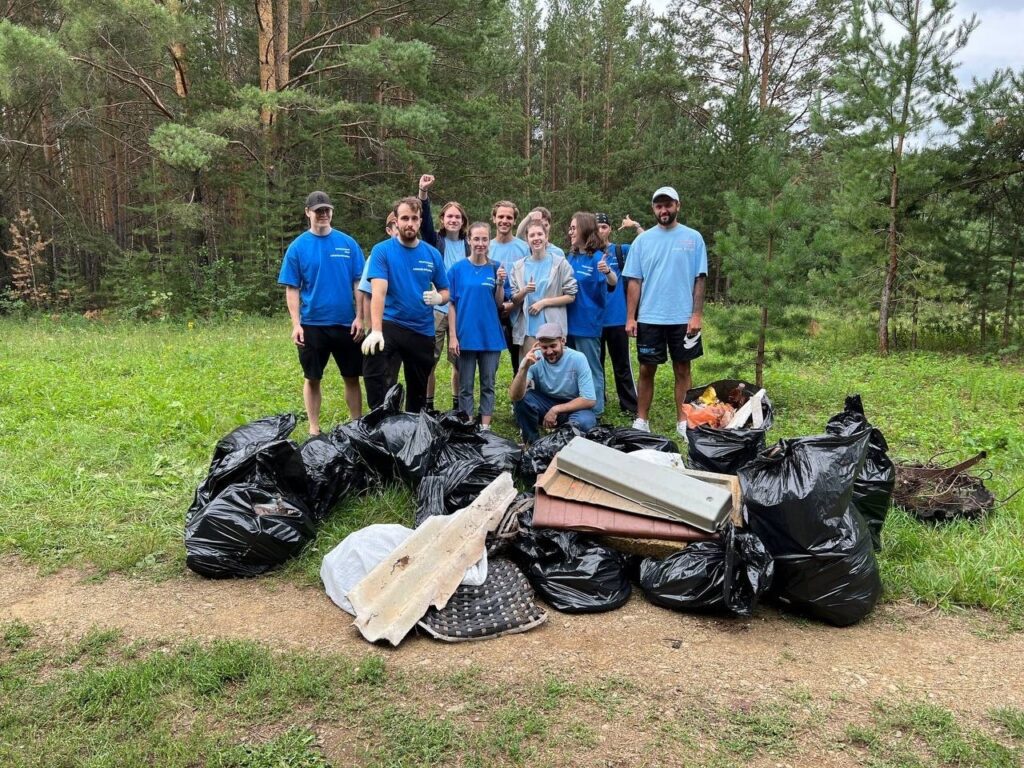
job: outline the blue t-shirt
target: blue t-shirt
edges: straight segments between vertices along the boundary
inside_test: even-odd
[[[456,309],[456,332],[461,349],[474,352],[501,351],[505,349],[505,339],[495,299],[495,279],[499,265],[495,262],[488,262],[483,265],[476,265],[468,259],[461,259],[449,270],[450,300]]]
[[[602,335],[604,324],[604,315],[609,293],[606,276],[598,270],[597,265],[603,255],[602,251],[597,251],[591,256],[585,253],[571,252],[568,258],[569,263],[573,270],[579,287],[574,302],[567,306],[568,335],[582,337],[598,338]]]
[[[510,293],[512,267],[515,262],[529,256],[529,247],[525,242],[517,238],[513,238],[508,243],[500,243],[495,239],[491,240],[489,246],[489,258],[493,261],[497,262],[506,270],[506,293]]]
[[[707,274],[707,252],[702,236],[695,230],[678,223],[668,231],[659,225],[645,231],[634,240],[623,276],[643,280],[638,316],[640,322],[664,325],[687,324],[692,313],[692,301],[694,282],[698,275]]]
[[[368,275],[369,280],[384,279],[388,281],[383,318],[421,334],[434,337],[434,324],[432,307],[423,302],[423,293],[434,287],[439,290],[449,288],[441,257],[437,249],[421,241],[413,248],[403,246],[398,238],[391,238],[375,245],[371,251]]]
[[[622,268],[629,251],[629,244],[609,244],[607,251],[607,262],[619,279],[613,291],[608,296],[605,308],[604,327],[620,327],[625,325],[627,310],[625,287],[626,280],[622,276]]]
[[[566,402],[579,397],[596,400],[596,392],[589,364],[583,353],[564,346],[564,353],[560,360],[552,365],[542,358],[528,369],[527,374],[528,381],[533,383],[534,389],[555,399]]]
[[[308,230],[295,239],[287,248],[278,278],[278,283],[300,289],[300,324],[316,326],[350,325],[355,318],[353,284],[357,282],[364,266],[364,257],[359,245],[348,235],[332,228],[327,235],[319,236]]]
[[[458,262],[468,260],[465,251],[465,245],[466,241],[460,239],[454,240],[447,238],[447,236],[438,237],[438,242],[443,244],[445,249],[442,253],[442,260],[446,275],[450,273],[451,268]],[[447,315],[448,309],[448,303],[434,307],[434,311]]]

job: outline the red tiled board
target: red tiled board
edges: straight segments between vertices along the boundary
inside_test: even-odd
[[[538,487],[535,499],[533,522],[534,526],[641,538],[688,542],[702,541],[716,538],[716,534],[710,534],[681,523],[671,522],[551,496]]]

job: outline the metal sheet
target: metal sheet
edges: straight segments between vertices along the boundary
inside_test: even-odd
[[[649,463],[581,437],[576,437],[558,453],[558,463],[560,471],[636,502],[649,509],[669,515],[679,521],[705,531],[715,531],[731,510],[733,502],[732,494],[727,488],[695,479],[670,468]]]
[[[359,582],[347,595],[356,613],[355,624],[365,638],[372,642],[384,639],[397,646],[430,606],[443,608],[462,580],[465,570],[483,556],[486,533],[494,529],[517,494],[510,475],[507,471],[493,481],[470,506],[451,515],[430,517],[409,538]]]

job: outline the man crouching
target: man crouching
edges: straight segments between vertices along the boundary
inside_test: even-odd
[[[584,433],[597,426],[597,418],[593,410],[596,404],[596,393],[588,361],[583,354],[566,346],[564,331],[557,323],[545,323],[538,330],[537,341],[522,359],[518,370],[510,386],[509,392],[516,418],[527,446],[539,438],[538,424],[550,429],[568,422]]]

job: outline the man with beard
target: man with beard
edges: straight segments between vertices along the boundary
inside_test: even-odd
[[[518,215],[518,208],[512,201],[500,200],[492,208],[492,219],[496,232],[495,238],[490,241],[489,258],[500,265],[505,271],[507,275],[511,275],[513,264],[529,255],[529,248],[526,243],[515,236],[515,228]],[[517,370],[519,363],[519,345],[513,342],[512,329],[513,302],[506,300],[499,307],[506,344],[510,354],[513,371]],[[511,286],[507,279],[507,287]]]
[[[446,303],[449,299],[448,282],[439,250],[419,240],[422,209],[420,199],[407,196],[394,206],[398,235],[375,245],[371,252],[368,276],[371,283],[371,331],[363,342],[364,376],[369,407],[374,408],[383,403],[389,378],[399,361],[404,365],[406,389],[406,409],[418,413],[425,405],[427,380],[433,366],[434,336],[433,307]]]
[[[310,435],[320,435],[320,417],[322,398],[321,381],[326,365],[333,356],[343,379],[347,406],[352,419],[360,419],[362,399],[358,380],[362,370],[362,357],[358,343],[363,327],[356,287],[363,267],[363,254],[358,244],[348,235],[332,227],[333,206],[326,192],[314,191],[308,195],[304,210],[310,228],[288,246],[277,281],[285,287],[287,307],[292,321],[292,339],[296,346],[304,377],[304,403],[308,418]]]
[[[627,289],[626,333],[637,338],[638,361],[640,365],[637,418],[632,425],[636,429],[649,431],[649,412],[652,401],[657,367],[671,357],[674,372],[677,432],[686,438],[686,423],[683,407],[686,392],[691,386],[691,361],[703,355],[701,331],[707,261],[707,254],[702,236],[696,231],[677,222],[680,205],[679,196],[674,188],[666,186],[656,190],[651,199],[657,226],[642,233],[633,242],[622,276],[630,279]]]
[[[593,409],[597,402],[594,384],[589,363],[583,354],[566,346],[565,334],[559,323],[546,323],[538,329],[537,340],[524,356],[521,364],[510,386],[509,393],[516,419],[526,443],[531,444],[539,438],[538,424],[550,429],[569,422],[585,434],[597,425],[597,418]]]

